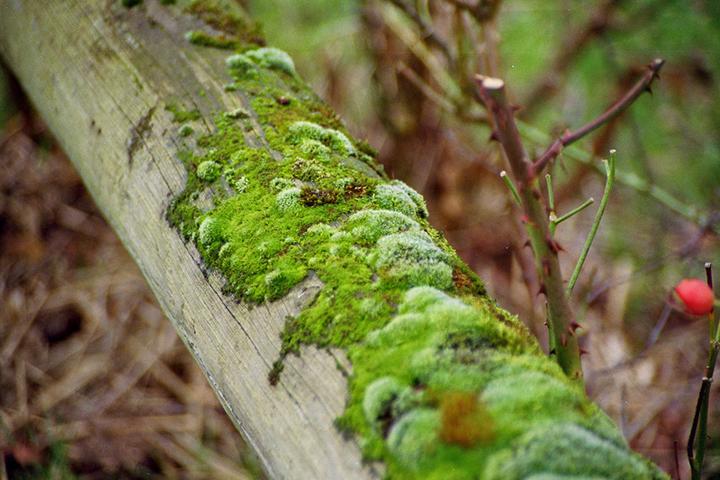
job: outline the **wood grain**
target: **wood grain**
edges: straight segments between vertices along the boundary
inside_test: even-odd
[[[139,266],[162,307],[203,370],[230,417],[257,454],[271,478],[375,478],[380,467],[363,465],[358,445],[341,437],[332,422],[343,410],[347,393],[346,380],[335,365],[346,362],[341,353],[305,348],[300,356],[289,356],[278,386],[271,386],[266,377],[280,349],[280,333],[286,316],[297,314],[321,286],[316,278],[306,280],[281,301],[253,308],[240,304],[221,293],[221,279],[204,271],[198,252],[169,227],[163,216],[170,201],[184,186],[185,170],[177,155],[179,149],[177,129],[164,105],[176,101],[195,106],[206,118],[211,112],[233,109],[244,104],[242,93],[226,94],[221,86],[229,80],[224,65],[225,52],[189,45],[182,35],[192,28],[205,28],[196,19],[161,6],[158,1],[146,0],[140,7],[125,9],[119,2],[95,0],[1,0],[0,5],[0,52],[73,162],[97,204]],[[249,134],[248,143],[264,144],[259,128]]]

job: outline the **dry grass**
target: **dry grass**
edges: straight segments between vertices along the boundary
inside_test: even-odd
[[[249,468],[248,451],[219,404],[207,382],[156,303],[142,276],[94,205],[68,161],[47,136],[41,123],[20,113],[0,132],[0,361],[0,423],[0,478],[64,478],[71,471],[82,478],[124,478],[243,479],[256,476],[256,468]]]

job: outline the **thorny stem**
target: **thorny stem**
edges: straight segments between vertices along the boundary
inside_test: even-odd
[[[576,324],[564,289],[558,257],[558,247],[551,238],[549,221],[543,204],[537,180],[529,177],[531,163],[523,145],[514,118],[514,114],[506,96],[504,82],[496,78],[477,76],[478,92],[492,118],[494,126],[494,135],[501,145],[517,183],[522,204],[526,218],[525,225],[534,254],[537,273],[542,285],[541,289],[548,301],[548,326],[550,333],[550,342],[560,366],[570,378],[581,381],[582,373],[579,346],[575,332]]]
[[[590,122],[584,125],[576,130],[567,132],[553,142],[538,158],[533,164],[531,174],[533,176],[539,174],[545,167],[549,163],[559,155],[563,148],[575,142],[616,117],[624,111],[645,91],[650,91],[650,86],[654,79],[658,78],[659,72],[665,62],[663,59],[655,59],[647,68],[647,70],[641,79],[624,95],[602,114]]]
[[[604,161],[607,176],[604,190],[602,198],[589,233],[587,237],[580,255],[567,286],[567,295],[570,296],[575,285],[596,235],[609,199],[610,193],[614,184],[615,172],[615,163],[616,151],[611,149],[609,159]]]
[[[720,322],[716,321],[714,309],[708,315],[708,319],[712,328],[709,353],[704,376],[702,380],[687,446],[688,459],[690,464],[692,480],[701,480],[702,473],[707,437],[707,429],[709,398],[715,366],[720,348]],[[712,263],[706,262],[705,267],[708,286],[713,290],[712,273]],[[697,436],[697,448],[695,446]]]

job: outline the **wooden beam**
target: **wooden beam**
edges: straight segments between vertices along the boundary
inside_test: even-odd
[[[97,204],[140,267],[164,311],[203,370],[234,423],[258,455],[271,478],[370,479],[385,475],[407,478],[472,478],[505,479],[538,476],[570,477],[665,478],[654,466],[630,451],[614,425],[543,352],[520,321],[494,304],[478,279],[428,223],[422,198],[404,184],[388,182],[362,144],[347,138],[331,110],[309,93],[284,52],[257,49],[258,40],[243,11],[223,14],[225,1],[6,0],[0,4],[0,51],[76,167]],[[252,244],[254,220],[265,225],[265,234],[279,236],[273,255],[256,257],[253,269],[232,271],[261,246],[263,238]],[[243,203],[242,191],[249,184],[257,204]],[[281,256],[289,270],[264,270]],[[290,255],[297,245],[313,249],[313,256]],[[194,189],[180,210],[175,209],[187,186]],[[229,59],[226,47],[250,49]],[[221,243],[235,262],[223,262]],[[181,233],[168,222],[179,215]],[[223,268],[226,279],[207,265]],[[251,304],[265,297],[279,300]],[[283,357],[284,370],[274,368]],[[293,223],[295,217],[313,220]],[[283,355],[297,348],[299,355]]]
[[[259,456],[266,471],[273,478],[373,478],[372,468],[363,465],[356,442],[344,439],[332,423],[343,412],[347,387],[333,354],[313,348],[288,358],[280,383],[274,387],[267,382],[268,372],[279,355],[285,317],[297,314],[320,286],[318,280],[306,280],[283,299],[251,310],[221,292],[222,281],[216,273],[208,277],[198,252],[164,221],[168,204],[184,187],[186,172],[178,157],[178,128],[164,104],[174,101],[195,107],[205,118],[219,110],[230,110],[242,106],[239,96],[225,92],[222,85],[229,80],[224,61],[229,52],[193,46],[183,37],[187,31],[208,28],[200,20],[150,1],[129,10],[118,1],[82,0],[40,2],[11,0],[0,4],[0,51],[79,172],[101,210],[139,266],[165,312],[207,376],[231,419]],[[203,122],[208,134],[213,127],[210,121]]]

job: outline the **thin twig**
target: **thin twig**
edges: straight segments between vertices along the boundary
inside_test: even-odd
[[[572,292],[596,235],[606,207],[607,205],[614,181],[615,175],[615,150],[611,150],[609,160],[604,161],[607,173],[606,182],[602,198],[589,233],[567,286],[567,295],[569,296]]]
[[[501,0],[475,0],[474,2],[469,0],[446,0],[451,4],[462,10],[466,11],[475,18],[478,22],[482,24],[493,19],[496,16],[501,4]]]
[[[595,119],[576,130],[567,132],[553,142],[538,158],[533,164],[531,175],[534,176],[538,174],[553,160],[559,155],[563,148],[575,142],[616,117],[629,107],[643,92],[650,91],[650,86],[657,77],[664,63],[664,59],[655,59],[648,67],[646,72],[640,80],[624,95],[602,114]]]
[[[448,45],[434,30],[432,24],[427,22],[417,10],[407,0],[388,0],[394,5],[403,11],[416,25],[420,32],[420,36],[432,46],[440,50],[451,68],[455,63],[455,59]]]
[[[555,224],[555,226],[571,218],[585,209],[594,203],[594,198],[589,198],[581,204],[565,214],[551,221]]]
[[[500,176],[503,181],[507,187],[510,191],[514,201],[519,206],[523,206],[518,192],[514,184],[507,174],[508,173],[504,170],[500,172]]]
[[[710,348],[704,376],[702,380],[687,446],[688,459],[691,469],[691,480],[701,480],[702,474],[707,437],[707,428],[709,399],[715,366],[720,348],[720,329],[715,318],[714,308],[708,314],[709,323],[713,327],[710,342]],[[707,283],[712,291],[713,286],[711,263],[707,262],[705,267]],[[697,447],[695,445],[697,438]]]

